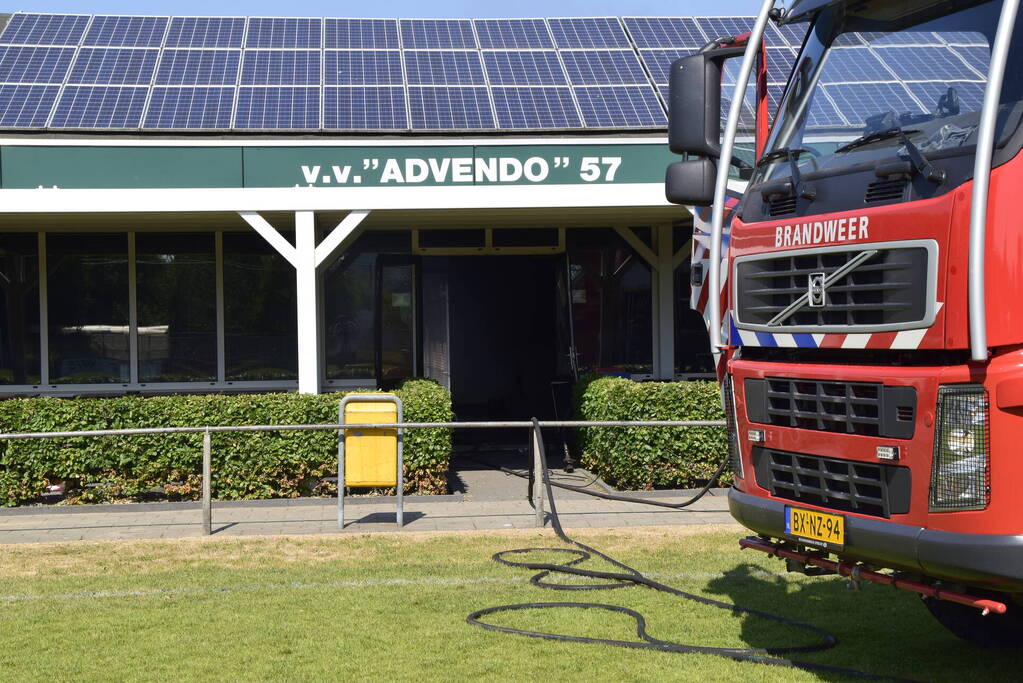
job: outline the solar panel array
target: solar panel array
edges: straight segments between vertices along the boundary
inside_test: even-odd
[[[697,50],[710,40],[751,30],[752,18],[616,17],[530,19],[376,19],[328,18],[103,16],[15,13],[0,34],[0,128],[105,129],[130,130],[411,131],[603,129],[664,129],[670,62]],[[811,111],[812,123],[823,126],[862,125],[857,119],[880,95],[861,83],[883,81],[886,99],[901,106],[927,110],[941,82],[964,84],[959,94],[968,104],[982,92],[983,75],[976,65],[985,49],[970,35],[941,36],[925,33],[906,37],[867,34],[848,42],[826,67],[823,92]],[[768,26],[769,93],[774,107],[803,37],[800,28]],[[743,107],[743,125],[753,123],[752,87]],[[738,61],[731,60],[725,74],[725,84],[734,84]]]
[[[986,38],[980,33],[954,32],[945,33],[923,32],[905,32],[893,34],[871,33],[845,34],[841,45],[833,49],[820,71],[821,90],[815,98],[811,112],[811,123],[823,126],[861,128],[869,117],[891,113],[927,114],[938,109],[938,100],[952,87],[956,87],[963,111],[978,111],[981,106],[986,78],[989,50]]]

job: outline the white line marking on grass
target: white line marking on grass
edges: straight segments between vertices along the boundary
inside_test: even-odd
[[[401,579],[359,580],[324,582],[297,582],[237,585],[200,588],[161,588],[115,591],[87,591],[58,594],[12,594],[0,596],[0,604],[10,605],[16,603],[43,600],[62,600],[195,595],[208,595],[294,589],[318,589],[437,585],[442,586],[453,586],[527,582],[528,576],[514,577],[483,577],[472,579],[429,577],[418,579]],[[707,572],[697,573],[648,574],[651,578],[684,580],[688,579],[709,580],[729,577],[720,573]],[[802,575],[794,576],[761,570],[750,572],[750,577],[803,579]]]

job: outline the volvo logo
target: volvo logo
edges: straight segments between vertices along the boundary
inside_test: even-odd
[[[826,274],[822,272],[810,273],[808,277],[808,306],[812,308],[817,308],[825,306],[826,280]]]

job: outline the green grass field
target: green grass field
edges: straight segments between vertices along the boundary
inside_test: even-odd
[[[482,630],[465,624],[466,614],[487,606],[517,602],[587,600],[629,606],[644,613],[653,636],[690,643],[742,647],[806,643],[810,635],[640,588],[577,594],[537,589],[527,583],[529,573],[492,562],[490,554],[506,548],[560,544],[550,532],[511,532],[405,534],[49,544],[0,547],[0,676],[4,680],[340,679],[457,680],[473,678],[527,680],[821,680],[819,675],[714,658],[537,640]],[[739,528],[688,528],[576,532],[577,537],[662,580],[683,589],[809,621],[835,632],[841,642],[835,650],[805,656],[806,660],[924,680],[1018,680],[1023,654],[980,653],[945,633],[911,594],[875,586],[853,593],[840,579],[784,574],[781,563],[736,547]],[[491,620],[511,627],[634,640],[632,620],[596,611],[568,610],[494,615]]]

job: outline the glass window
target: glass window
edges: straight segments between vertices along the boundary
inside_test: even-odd
[[[378,285],[380,306],[379,321],[380,355],[379,379],[383,387],[397,386],[403,380],[414,376],[415,316],[414,266],[408,263],[395,262],[384,259],[380,264]]]
[[[139,381],[146,382],[215,381],[217,366],[216,311],[214,234],[210,233],[194,234],[137,234],[136,239]]]
[[[652,329],[651,272],[648,266],[611,231],[588,229],[570,231],[570,284],[575,340],[579,366],[582,372],[597,370],[620,372],[627,375],[652,373]]]
[[[129,382],[128,284],[127,234],[49,234],[47,238],[47,268],[48,332],[50,381],[54,383]]]
[[[297,341],[296,282],[294,268],[260,237],[254,234],[229,233],[224,235],[224,276],[226,380],[233,381],[293,380],[297,378]]]
[[[376,254],[356,253],[349,251],[332,263],[324,273],[324,306],[325,314],[324,337],[327,379],[371,379],[375,377],[374,338],[374,276],[376,264]]]
[[[0,301],[0,384],[36,384],[40,382],[39,341],[38,237],[35,233],[0,235],[0,285],[4,291]]]

